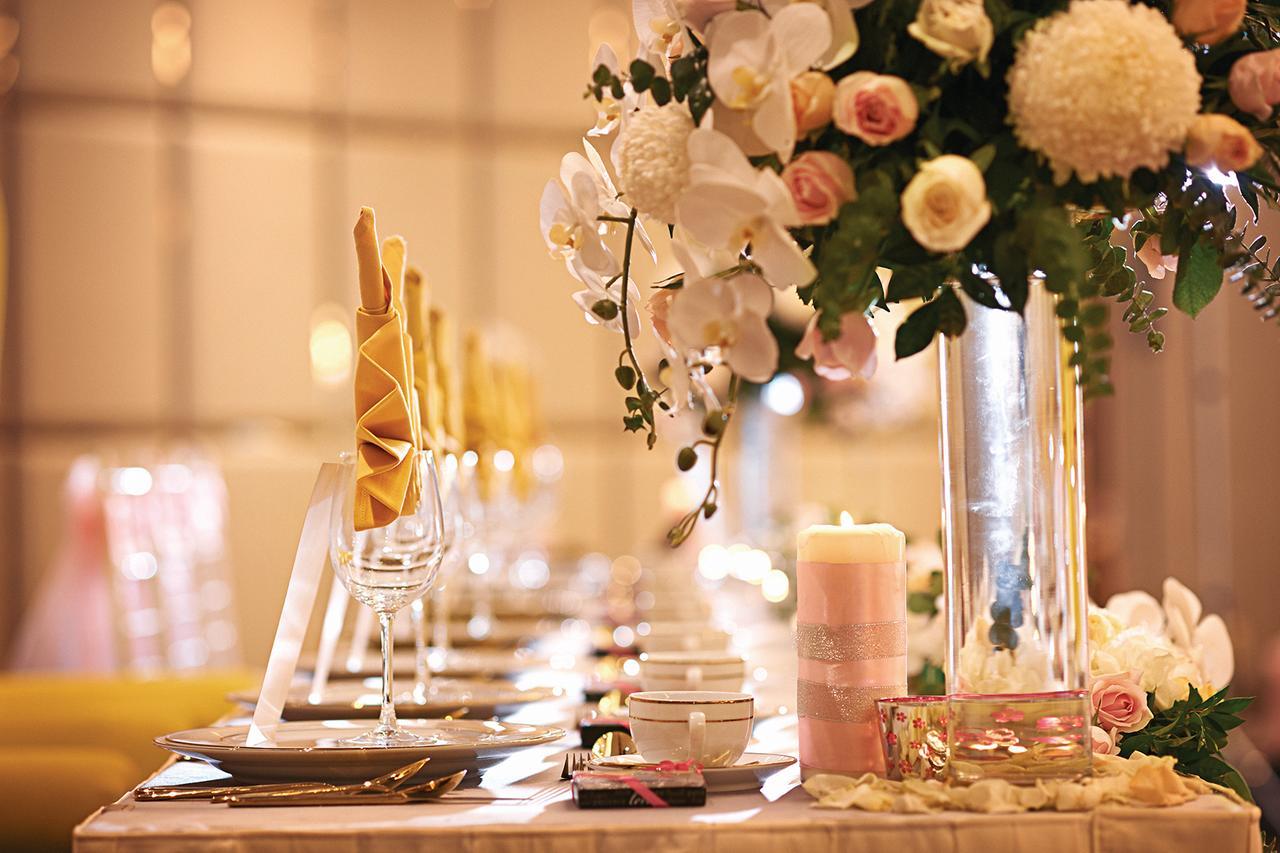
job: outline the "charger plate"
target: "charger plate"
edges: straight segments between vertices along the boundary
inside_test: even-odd
[[[518,751],[554,742],[566,736],[564,729],[492,721],[401,719],[400,726],[418,735],[436,738],[437,742],[413,746],[365,747],[342,745],[338,741],[365,733],[377,725],[375,720],[340,720],[283,722],[275,729],[275,746],[246,747],[247,725],[214,726],[175,732],[156,739],[156,744],[177,754],[205,761],[237,778],[252,781],[310,781],[355,782],[377,777],[424,757],[431,758],[422,773],[437,777],[463,770],[470,772],[482,771]]]
[[[543,688],[520,689],[510,682],[460,679],[433,679],[423,701],[419,701],[412,689],[398,690],[395,702],[397,714],[407,717],[436,718],[448,715],[475,719],[509,714],[530,703],[546,700],[554,695],[554,690]],[[381,678],[364,680],[341,680],[328,683],[318,701],[311,701],[307,683],[296,684],[289,693],[281,715],[286,720],[376,719],[381,709]],[[250,708],[257,703],[256,691],[230,693],[229,700]]]
[[[708,791],[721,793],[759,790],[767,779],[797,762],[795,756],[760,753],[744,753],[735,764],[727,767],[705,767],[702,772]],[[632,754],[590,759],[591,769],[632,769],[653,765],[641,756]]]

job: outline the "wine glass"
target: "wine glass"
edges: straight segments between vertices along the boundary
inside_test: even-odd
[[[435,740],[400,729],[396,720],[393,686],[393,617],[396,612],[425,593],[433,584],[445,551],[446,539],[436,465],[430,452],[417,452],[415,462],[420,480],[419,497],[411,512],[382,527],[357,531],[354,524],[356,469],[354,453],[340,454],[342,500],[335,503],[331,518],[331,558],[334,569],[353,598],[374,610],[379,621],[383,668],[381,710],[377,726],[373,730],[342,742],[357,746],[402,746],[429,743]]]
[[[449,453],[444,456],[440,473],[443,521],[443,545],[441,567],[437,575],[437,582],[429,595],[424,595],[414,600],[410,606],[410,616],[412,625],[415,650],[415,680],[413,694],[415,701],[421,704],[427,702],[432,674],[431,648],[428,639],[428,599],[442,595],[445,580],[444,569],[451,563],[459,548],[462,531],[462,513],[460,505],[461,484],[459,477],[459,460],[455,454]],[[437,608],[437,622],[444,617]]]

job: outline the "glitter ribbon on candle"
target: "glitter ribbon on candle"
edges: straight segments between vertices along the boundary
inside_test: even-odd
[[[846,662],[879,659],[901,656],[907,654],[907,645],[905,620],[832,626],[818,623],[797,623],[797,648],[799,656],[804,659],[830,662]]]
[[[875,721],[875,703],[877,699],[894,696],[901,691],[901,685],[890,684],[855,687],[802,680],[797,681],[797,709],[799,716],[835,722],[866,723]]]

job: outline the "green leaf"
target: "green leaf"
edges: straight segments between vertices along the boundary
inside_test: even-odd
[[[994,160],[996,155],[996,148],[994,144],[987,144],[978,149],[971,154],[969,159],[978,167],[980,171],[986,172]]]
[[[671,85],[667,79],[662,77],[655,77],[652,81],[650,90],[655,102],[658,106],[662,106],[670,102],[672,94]]]
[[[906,358],[926,348],[933,339],[939,329],[939,301],[935,300],[922,306],[908,316],[898,329],[895,340],[895,354],[898,359]]]
[[[636,59],[631,63],[629,68],[632,85],[636,92],[642,92],[648,89],[655,76],[653,66],[641,59]]]
[[[601,87],[610,85],[614,78],[613,72],[606,65],[602,64],[597,66],[593,73],[592,78],[593,83]]]
[[[936,301],[938,308],[938,329],[948,337],[955,337],[963,333],[967,324],[967,317],[964,307],[957,296],[953,287],[945,287]]]
[[[1188,257],[1180,258],[1173,294],[1173,304],[1188,315],[1194,317],[1213,300],[1221,288],[1223,272],[1219,264],[1217,252],[1202,239],[1192,246]]]

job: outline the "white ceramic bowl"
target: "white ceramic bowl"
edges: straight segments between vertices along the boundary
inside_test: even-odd
[[[698,651],[657,651],[643,654],[640,659],[640,679],[642,688],[647,691],[704,690],[727,692],[736,692],[742,689],[745,676],[745,660],[739,655],[730,653]]]

